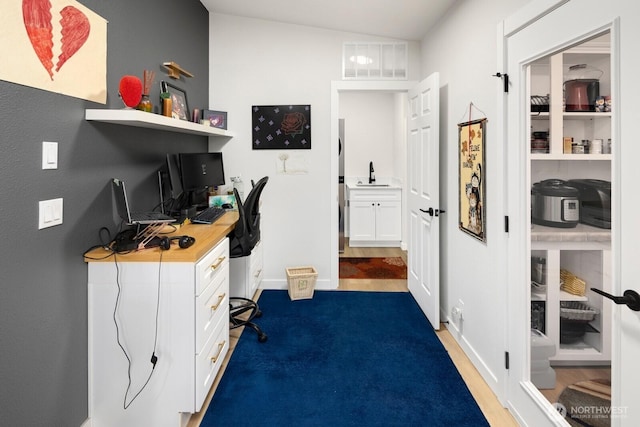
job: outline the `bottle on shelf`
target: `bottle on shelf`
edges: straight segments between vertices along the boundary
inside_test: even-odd
[[[233,182],[233,188],[237,190],[239,195],[242,200],[240,201],[244,201],[244,184],[240,175],[235,177],[231,177],[231,181]]]

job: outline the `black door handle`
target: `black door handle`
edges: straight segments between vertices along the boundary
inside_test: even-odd
[[[625,290],[622,296],[615,296],[607,293],[601,290],[594,288],[589,288],[593,291],[605,297],[611,299],[615,303],[620,305],[625,303],[632,311],[640,311],[640,295],[636,291],[632,290]]]
[[[435,214],[435,216],[439,216],[439,213],[445,213],[446,211],[444,210],[434,209],[430,207],[428,210],[419,209],[421,212],[426,213],[433,217]]]
[[[433,217],[434,215],[434,209],[430,207],[428,210],[419,209],[420,211],[424,213],[428,213],[429,215]],[[436,216],[437,214],[437,209],[436,211]]]

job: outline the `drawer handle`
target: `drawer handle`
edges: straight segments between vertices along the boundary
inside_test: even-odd
[[[226,293],[222,293],[224,294],[218,296],[218,300],[217,304],[211,306],[211,310],[216,311],[224,299],[226,295]]]
[[[258,270],[257,270],[254,276],[255,277],[259,277],[262,271],[262,269]]]
[[[212,265],[211,266],[212,269],[215,270],[223,263],[226,258],[227,257],[219,257],[216,263]]]
[[[215,356],[211,357],[211,359],[212,363],[216,363],[218,359],[221,354],[224,347],[226,343],[226,341],[224,341],[218,344],[218,352]]]

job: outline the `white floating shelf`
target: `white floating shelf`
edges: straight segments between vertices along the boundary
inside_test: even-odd
[[[86,109],[85,115],[85,119],[89,121],[96,121],[129,126],[142,127],[167,131],[207,136],[214,136],[233,137],[232,133],[226,130],[164,116],[138,110],[124,109],[119,110],[105,109]]]

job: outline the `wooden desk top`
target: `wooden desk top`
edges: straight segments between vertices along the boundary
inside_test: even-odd
[[[162,262],[196,262],[217,244],[225,238],[234,228],[239,216],[237,211],[228,211],[212,225],[200,224],[186,224],[178,227],[178,229],[168,234],[162,234],[169,237],[186,235],[196,238],[195,243],[190,247],[185,249],[179,248],[177,240],[172,241],[170,250],[163,250],[157,247],[126,253],[116,254],[118,262],[158,262],[160,258],[160,252],[162,252]],[[113,253],[102,248],[96,248],[87,253],[84,258],[85,262],[113,262]]]

